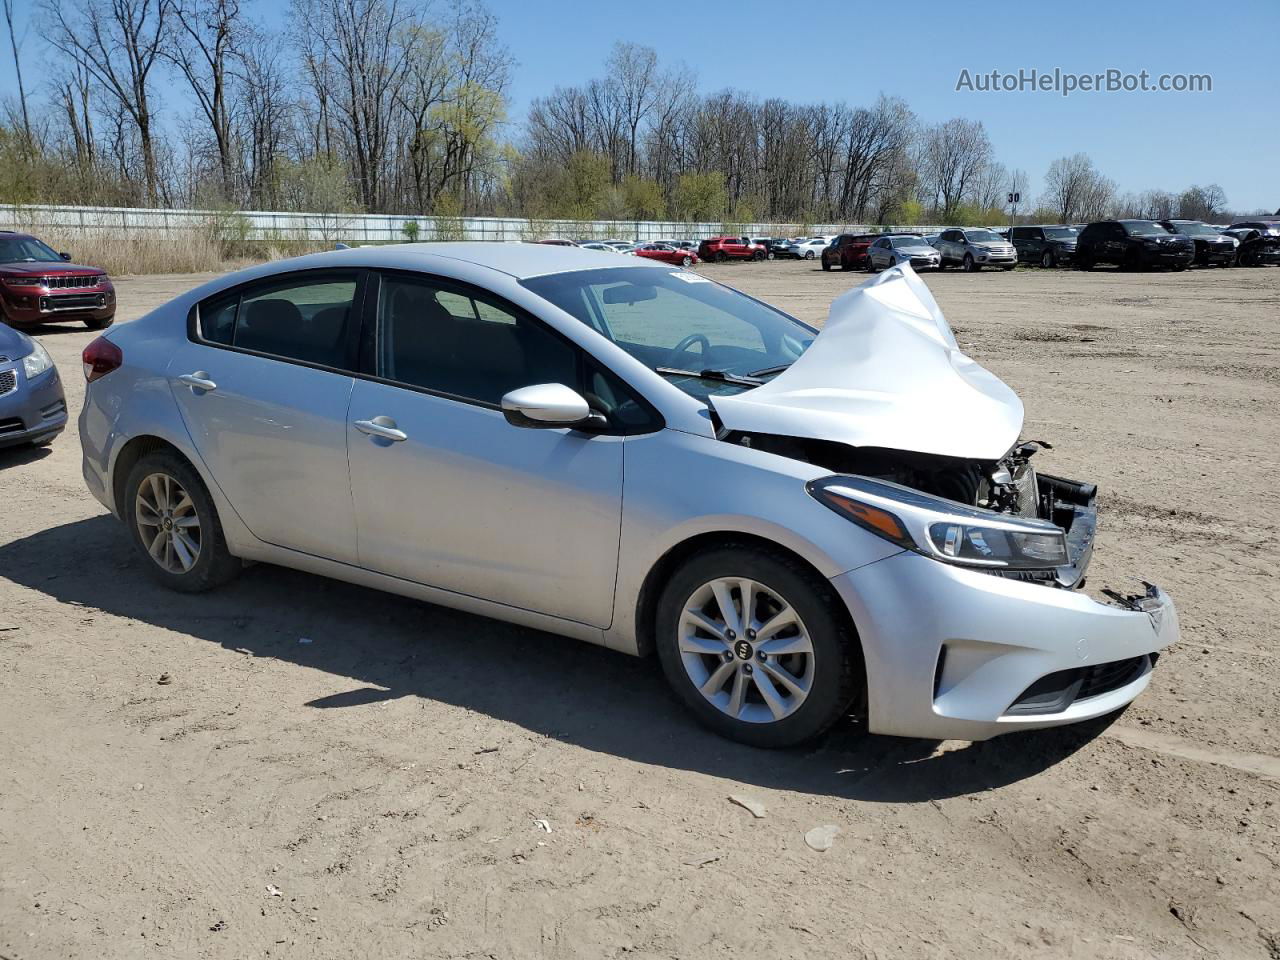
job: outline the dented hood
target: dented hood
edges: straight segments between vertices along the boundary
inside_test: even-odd
[[[835,300],[825,326],[808,349],[789,368],[765,384],[734,395],[714,396],[710,401],[725,427],[731,430],[833,441],[859,447],[874,447],[992,461],[1003,456],[1019,438],[1024,412],[1020,399],[1005,383],[960,351],[953,334],[927,286],[908,265],[898,265]]]

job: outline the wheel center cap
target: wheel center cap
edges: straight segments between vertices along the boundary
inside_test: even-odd
[[[753,656],[754,652],[753,647],[746,639],[738,640],[733,647],[735,655],[740,659],[744,661],[750,660]]]
[[[169,518],[165,518],[163,521],[163,526],[165,530],[171,530],[173,527],[173,521]]]

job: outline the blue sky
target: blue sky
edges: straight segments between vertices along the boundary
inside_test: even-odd
[[[922,3],[897,5],[749,0],[714,5],[690,0],[628,4],[599,0],[490,0],[504,41],[519,63],[514,76],[512,116],[518,123],[532,97],[597,74],[613,42],[624,39],[654,47],[665,64],[684,63],[686,79],[704,91],[729,89],[805,102],[830,99],[869,104],[881,91],[903,97],[926,123],[959,115],[984,121],[1001,163],[1026,170],[1038,195],[1048,163],[1058,156],[1084,150],[1123,191],[1157,187],[1176,191],[1194,183],[1220,183],[1234,209],[1280,208],[1280,109],[1277,105],[1274,44],[1280,35],[1280,1],[1245,0],[1213,5],[1182,0],[979,5]],[[988,93],[955,91],[962,68],[973,74],[1034,68],[1082,74],[1107,71],[1210,74],[1213,90],[1205,93]],[[42,56],[38,32],[28,34],[23,56],[28,87],[40,83]],[[0,92],[10,94],[15,86],[5,43]],[[279,16],[286,4],[259,2],[266,20]],[[29,15],[34,0],[16,0],[19,18]]]

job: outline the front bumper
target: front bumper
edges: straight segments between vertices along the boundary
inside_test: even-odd
[[[939,562],[912,552],[904,552],[831,579],[848,607],[862,641],[868,680],[869,729],[874,733],[936,739],[984,740],[1011,731],[1064,725],[1104,715],[1126,705],[1147,687],[1155,655],[1179,638],[1177,614],[1168,596],[1154,587],[1144,610],[1100,603],[1077,591],[1009,579]],[[1027,698],[1038,681],[1074,670],[1059,687],[1068,687],[1064,702],[1037,705]]]
[[[3,312],[9,321],[17,326],[70,321],[103,320],[115,315],[116,301],[114,287],[109,282],[95,287],[66,290],[53,290],[40,286],[6,287],[3,291]]]
[[[985,265],[1005,265],[1016,264],[1017,260],[1016,252],[1011,251],[1007,252],[991,252],[973,251],[973,257],[977,263]]]
[[[0,448],[42,440],[56,435],[65,429],[68,417],[63,387],[56,368],[46,371],[31,381],[26,381],[20,363],[0,364],[0,378],[6,371],[13,371],[16,379],[16,388],[0,397]]]

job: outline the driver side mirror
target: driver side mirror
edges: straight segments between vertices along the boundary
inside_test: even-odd
[[[72,258],[71,253],[67,252],[61,252],[59,255],[62,260],[69,262]]]
[[[603,415],[592,411],[586,399],[574,390],[560,383],[548,383],[528,386],[511,391],[501,398],[501,406],[505,417],[512,426],[531,428],[563,428],[594,429],[607,425],[607,420]]]

